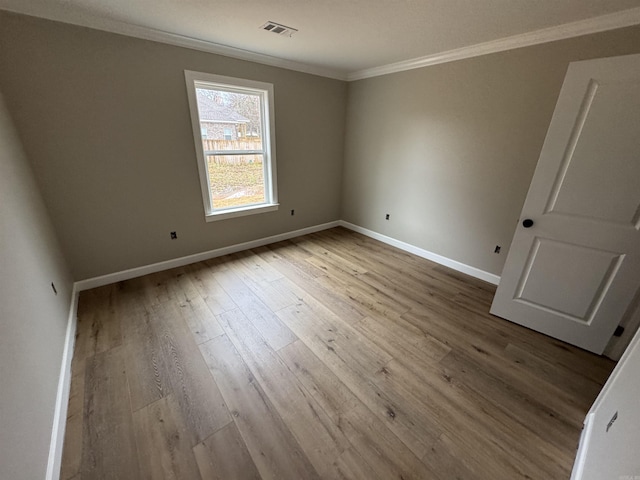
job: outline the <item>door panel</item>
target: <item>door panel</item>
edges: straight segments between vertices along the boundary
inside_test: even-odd
[[[533,226],[526,228],[520,223],[513,240],[491,310],[494,314],[597,353],[603,350],[640,285],[640,55],[620,57],[572,63],[569,67],[522,212],[520,222],[526,218],[533,220]]]
[[[514,298],[517,301],[562,317],[568,319],[585,323],[590,323],[619,270],[623,257],[618,254],[547,239],[535,238]],[[565,289],[555,288],[559,284],[571,285],[575,295],[567,295]],[[547,277],[553,278],[552,282],[548,281]]]
[[[640,201],[636,180],[640,176],[640,163],[638,157],[640,150],[640,136],[638,136],[637,113],[640,109],[640,82],[630,82],[602,84],[592,81],[587,89],[581,110],[568,143],[568,147],[552,191],[547,212],[581,216],[623,224],[637,224]],[[617,195],[610,195],[613,190]]]

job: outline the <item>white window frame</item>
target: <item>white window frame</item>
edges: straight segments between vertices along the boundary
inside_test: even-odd
[[[197,162],[205,214],[205,218],[207,222],[277,210],[279,206],[277,199],[275,140],[275,130],[273,90],[273,84],[206,73],[185,70],[185,78],[196,152]],[[211,197],[210,181],[207,168],[207,163],[202,141],[202,137],[196,92],[196,86],[215,89],[237,93],[243,93],[261,96],[262,151],[225,151],[223,155],[258,154],[263,155],[263,162],[265,185],[265,202],[245,206],[220,209],[214,209]]]

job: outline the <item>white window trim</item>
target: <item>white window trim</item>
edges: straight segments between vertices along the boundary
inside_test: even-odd
[[[185,70],[185,78],[193,131],[203,204],[205,212],[205,220],[208,222],[278,210],[276,171],[274,102],[273,85],[268,83],[199,72]],[[249,90],[253,93],[258,89],[262,94],[262,100],[261,104],[264,110],[262,114],[264,132],[263,136],[265,188],[266,202],[239,207],[217,210],[213,209],[210,194],[209,176],[206,167],[206,161],[202,143],[202,138],[195,86],[197,82],[218,84],[225,88],[242,93]]]

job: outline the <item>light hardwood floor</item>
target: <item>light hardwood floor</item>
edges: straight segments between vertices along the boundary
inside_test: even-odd
[[[464,480],[568,479],[584,416],[613,367],[614,363],[487,314],[495,287],[339,227],[288,241],[88,291],[81,293],[61,479],[144,479],[148,478],[205,479],[415,479]]]

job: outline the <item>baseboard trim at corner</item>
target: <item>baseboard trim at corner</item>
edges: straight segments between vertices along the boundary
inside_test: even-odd
[[[156,263],[79,281],[75,283],[75,287],[78,292],[107,285],[161,271],[183,266],[201,261],[242,251],[266,245],[335,227],[340,225],[340,220],[326,223],[259,239],[216,249],[178,258]]]
[[[51,439],[49,456],[47,465],[46,480],[59,480],[64,442],[71,380],[71,366],[75,342],[78,301],[79,293],[74,284],[72,293],[64,345],[54,413],[54,418]]]
[[[500,276],[485,271],[462,263],[399,240],[393,238],[351,223],[341,220],[338,224],[346,228],[400,249],[450,268],[460,272],[474,277],[497,286],[500,280]]]

